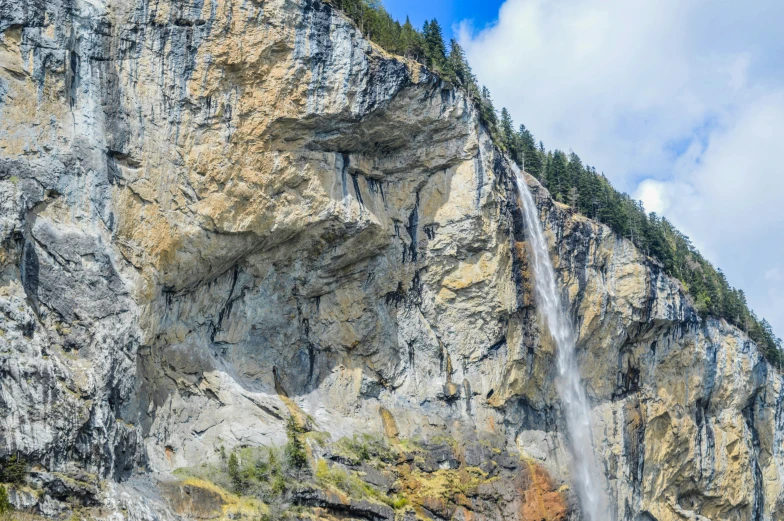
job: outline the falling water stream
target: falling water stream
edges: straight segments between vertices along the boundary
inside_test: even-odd
[[[590,410],[582,384],[576,359],[574,331],[561,299],[543,231],[539,221],[537,208],[522,172],[514,165],[517,187],[525,218],[535,279],[535,292],[539,310],[542,314],[557,349],[558,380],[556,385],[563,405],[571,451],[574,462],[572,469],[574,485],[577,491],[585,521],[607,521],[602,481],[595,460],[591,437]]]

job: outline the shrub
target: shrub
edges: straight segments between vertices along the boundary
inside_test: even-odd
[[[24,482],[27,471],[27,465],[23,458],[15,454],[6,459],[0,467],[0,482],[3,482],[15,484],[20,484]]]
[[[271,483],[271,490],[273,494],[279,495],[286,491],[286,482],[285,478],[281,475],[276,475],[273,479]]]
[[[339,440],[335,447],[335,454],[351,465],[358,465],[376,459],[384,463],[390,463],[395,461],[395,456],[383,438],[379,436],[375,436],[368,434],[356,435],[351,438],[343,438]]]
[[[201,479],[242,496],[255,497],[272,506],[285,506],[289,500],[287,492],[294,487],[293,482],[300,479],[299,470],[289,466],[283,448],[245,447],[226,452],[226,457],[224,463],[206,464],[196,467],[175,469],[175,475]]]
[[[244,489],[244,481],[240,471],[238,459],[236,453],[232,452],[228,460],[227,470],[231,481],[235,491],[238,492]]]
[[[355,472],[345,470],[337,466],[330,466],[326,460],[321,459],[317,462],[315,475],[317,484],[321,487],[327,489],[336,489],[355,499],[364,499],[386,504],[394,508],[400,508],[405,505],[401,503],[396,507],[394,505],[399,503],[400,499],[394,499],[387,496],[386,494],[365,482]]]
[[[9,500],[7,492],[4,486],[0,485],[0,515],[8,514],[13,508]]]
[[[397,498],[392,500],[392,502],[390,505],[393,509],[397,510],[402,509],[409,505],[409,501],[407,498],[403,497],[399,497]]]

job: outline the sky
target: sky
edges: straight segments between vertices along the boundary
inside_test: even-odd
[[[497,108],[507,107],[517,123],[524,123],[546,147],[576,152],[584,162],[605,173],[615,187],[643,201],[647,209],[665,216],[684,232],[712,263],[723,270],[731,284],[745,291],[752,309],[770,321],[779,337],[784,335],[784,168],[778,154],[784,147],[784,37],[780,28],[784,15],[784,1],[735,2],[728,0],[658,0],[651,2],[620,0],[441,0],[433,2],[388,0],[384,4],[394,16],[404,18],[407,12],[417,26],[435,15],[449,38],[454,34],[461,43],[480,82],[490,88]]]
[[[447,42],[457,34],[461,23],[471,23],[477,30],[483,29],[497,20],[500,6],[503,2],[499,0],[489,0],[485,1],[473,0],[384,0],[383,5],[393,17],[402,21],[409,16],[414,27],[421,28],[425,20],[436,18],[443,29],[445,38]]]

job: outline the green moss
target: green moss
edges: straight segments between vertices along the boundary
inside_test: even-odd
[[[408,500],[404,498],[392,498],[364,481],[360,478],[356,472],[347,470],[334,465],[330,466],[328,462],[322,459],[317,462],[315,475],[317,485],[322,488],[341,492],[352,499],[367,500],[385,504],[393,508],[401,508],[408,504]]]
[[[317,431],[312,431],[305,434],[304,438],[308,440],[312,440],[316,444],[321,447],[326,447],[331,439],[331,435],[327,432]]]
[[[460,496],[470,493],[481,484],[494,481],[498,478],[490,478],[487,473],[476,467],[462,467],[458,469],[440,469],[431,473],[415,470],[411,472],[401,472],[400,482],[403,496],[414,504],[422,504],[425,498],[439,499],[449,502]]]
[[[433,443],[446,445],[450,446],[455,454],[457,454],[460,445],[458,441],[453,437],[444,435],[433,437],[432,441]]]
[[[479,484],[494,480],[477,468],[441,469],[434,472],[424,472],[411,463],[412,459],[424,461],[427,447],[434,442],[455,447],[459,445],[455,439],[444,436],[434,439],[424,446],[419,441],[408,439],[396,440],[390,444],[383,436],[357,435],[341,439],[327,446],[327,452],[349,466],[365,464],[373,466],[394,477],[398,494],[389,496],[386,489],[381,490],[366,482],[361,471],[319,458],[306,473],[295,466],[287,454],[286,447],[266,448],[238,448],[230,451],[224,450],[225,457],[217,464],[185,469],[177,469],[174,473],[184,479],[200,479],[239,496],[262,501],[269,509],[264,519],[287,520],[298,518],[309,519],[313,514],[309,508],[293,504],[296,490],[314,488],[336,494],[348,501],[367,501],[386,505],[400,512],[412,508],[419,508],[426,498],[441,498],[452,503]],[[310,440],[309,433],[297,432],[297,436]]]
[[[350,438],[343,438],[338,441],[333,448],[333,453],[350,465],[359,465],[363,463],[375,463],[377,466],[391,463],[396,460],[395,453],[384,438],[379,435],[363,434],[361,435],[356,435]]]
[[[393,509],[398,510],[404,509],[406,507],[410,504],[410,501],[405,497],[396,497],[398,498],[392,500],[391,505],[390,505]]]

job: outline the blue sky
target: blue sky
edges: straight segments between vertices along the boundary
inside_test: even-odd
[[[516,123],[523,123],[550,149],[574,150],[586,163],[605,173],[616,187],[643,201],[647,209],[667,217],[686,233],[709,260],[724,270],[730,283],[744,290],[753,309],[771,322],[779,336],[784,337],[784,213],[781,209],[784,190],[784,162],[778,160],[784,140],[784,38],[781,34],[784,6],[782,0],[756,0],[752,2],[706,2],[702,0],[659,0],[639,3],[626,0],[435,0],[385,0],[387,9],[402,20],[407,13],[418,27],[428,18],[438,17],[447,38],[457,35],[481,84],[489,86],[497,108],[507,107]]]
[[[499,8],[503,2],[499,0],[478,1],[474,0],[434,0],[430,1],[414,0],[388,0],[383,3],[392,16],[403,21],[407,14],[415,26],[420,28],[425,21],[436,17],[444,30],[445,39],[449,40],[453,35],[452,28],[463,21],[472,20],[475,28],[482,29],[488,24],[497,20]]]

